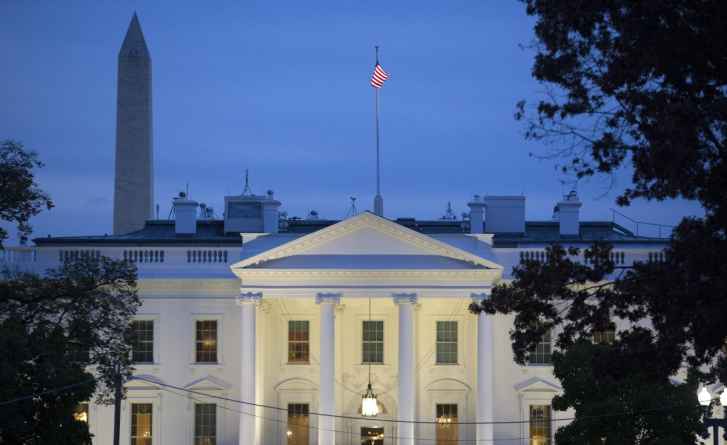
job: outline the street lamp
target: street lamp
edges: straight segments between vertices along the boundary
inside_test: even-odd
[[[712,428],[713,445],[719,445],[719,427],[727,431],[727,387],[725,387],[722,392],[719,398],[720,404],[723,409],[723,414],[722,418],[716,418],[709,417],[705,418],[705,424],[708,429]],[[712,396],[706,387],[702,387],[700,391],[698,392],[697,397],[699,404],[704,407],[707,415],[711,415],[711,410]]]

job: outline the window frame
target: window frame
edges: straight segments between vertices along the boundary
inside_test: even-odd
[[[435,365],[459,365],[459,322],[456,320],[435,320]],[[440,340],[440,326],[445,324],[449,325],[454,324],[454,340]],[[440,354],[454,354],[454,361],[440,361]],[[454,345],[454,351],[440,351],[440,346],[449,345]]]
[[[151,444],[155,444],[155,432],[156,430],[158,435],[158,429],[155,425],[155,407],[153,401],[131,401],[129,404],[129,441],[130,445],[137,445],[136,437],[134,435],[135,424],[134,419],[134,406],[144,405],[149,407],[150,411],[149,410],[150,419],[149,426],[151,433],[151,437],[148,443]]]
[[[373,320],[362,320],[361,327],[361,365],[381,365],[385,364],[385,320],[377,319]],[[381,328],[380,330],[381,336],[381,340],[366,340],[366,325],[369,323],[373,323],[380,324]],[[380,361],[367,361],[366,350],[366,344],[375,346],[380,344],[380,351],[374,350],[373,353],[378,355],[380,352]]]
[[[150,352],[151,354],[150,360],[141,360],[137,361],[135,355],[138,350],[135,346],[137,346],[137,338],[136,340],[137,333],[136,329],[132,328],[134,339],[131,351],[131,363],[135,365],[155,364],[156,344],[156,324],[157,324],[153,318],[134,318],[131,323],[132,326],[137,323],[151,323],[151,341],[145,340],[144,344],[150,344],[151,348],[150,351],[142,351],[145,353]]]
[[[311,441],[310,433],[312,428],[310,412],[311,412],[311,407],[310,403],[306,402],[288,402],[287,405],[286,421],[285,426],[286,424],[287,431],[291,431],[290,425],[291,415],[291,406],[296,406],[305,407],[305,414],[298,414],[307,418],[307,423],[305,426],[305,430],[306,436],[305,443],[310,445]],[[290,443],[290,438],[286,438],[286,444]],[[299,428],[302,425],[298,425]]]
[[[543,429],[543,434],[548,433],[544,443],[537,445],[553,445],[553,410],[551,404],[533,403],[528,405],[528,430],[527,437],[528,443],[532,444],[534,439],[533,436],[534,429],[539,427]],[[533,419],[533,409],[545,408],[548,413],[541,418]]]
[[[287,347],[287,364],[302,365],[310,364],[311,346],[311,324],[310,320],[304,319],[287,319],[287,339],[286,343]],[[291,340],[291,328],[293,323],[299,323],[307,325],[306,332],[306,340]],[[291,359],[293,351],[291,348],[292,345],[306,345],[305,359],[301,359],[293,360]]]
[[[534,350],[528,351],[527,362],[528,366],[552,366],[553,340],[553,334],[552,329],[547,331],[546,331],[538,342]],[[545,349],[545,345],[547,345],[548,352],[539,350],[542,348]],[[548,341],[543,340],[547,335]]]
[[[203,407],[201,406],[207,407],[212,406],[214,415],[212,425],[213,430],[212,443],[217,445],[219,434],[219,426],[219,418],[218,411],[216,403],[206,402],[198,402],[194,403],[193,414],[193,424],[192,441],[193,445],[196,445],[198,438],[205,439],[209,436],[201,436],[198,432],[198,408]]]
[[[189,345],[190,349],[190,365],[194,367],[222,367],[224,364],[224,331],[223,314],[207,313],[191,314],[191,332]],[[217,362],[197,362],[197,321],[216,321],[217,325],[217,335],[216,339],[217,357]]]

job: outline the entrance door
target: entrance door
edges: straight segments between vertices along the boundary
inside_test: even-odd
[[[361,427],[361,445],[384,445],[384,427]]]

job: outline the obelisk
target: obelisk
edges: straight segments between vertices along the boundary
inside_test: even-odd
[[[152,102],[152,71],[150,54],[144,38],[136,12],[132,18],[118,56],[117,106],[113,234],[126,234],[143,228],[147,220],[153,217],[154,196],[153,173]]]

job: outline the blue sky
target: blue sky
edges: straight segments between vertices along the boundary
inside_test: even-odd
[[[340,218],[346,214],[350,196],[357,196],[360,209],[371,209],[375,187],[373,93],[368,83],[376,44],[381,45],[381,63],[391,76],[381,94],[383,170],[382,185],[387,217],[440,218],[449,200],[459,214],[473,194],[525,194],[528,219],[549,219],[554,202],[566,191],[552,161],[537,160],[528,153],[545,153],[544,146],[523,140],[523,125],[512,118],[519,99],[535,100],[544,89],[530,77],[533,53],[521,47],[532,40],[532,22],[519,1],[361,2],[336,0],[313,2],[101,2],[97,1],[41,2],[3,1],[0,5],[0,48],[5,66],[0,73],[0,139],[15,138],[38,152],[46,165],[38,174],[40,185],[52,195],[58,207],[34,219],[35,235],[101,234],[111,231],[117,54],[134,10],[139,16],[153,60],[156,199],[165,218],[172,198],[189,183],[192,197],[221,211],[223,195],[241,193],[245,168],[249,168],[254,192],[273,189],[290,215],[304,216],[313,208],[326,218]],[[611,190],[605,177],[579,184],[583,219],[609,219],[616,194],[628,184],[628,172],[621,172]],[[701,213],[696,203],[676,201],[661,203],[638,202],[620,211],[636,219],[672,224],[684,216]]]

